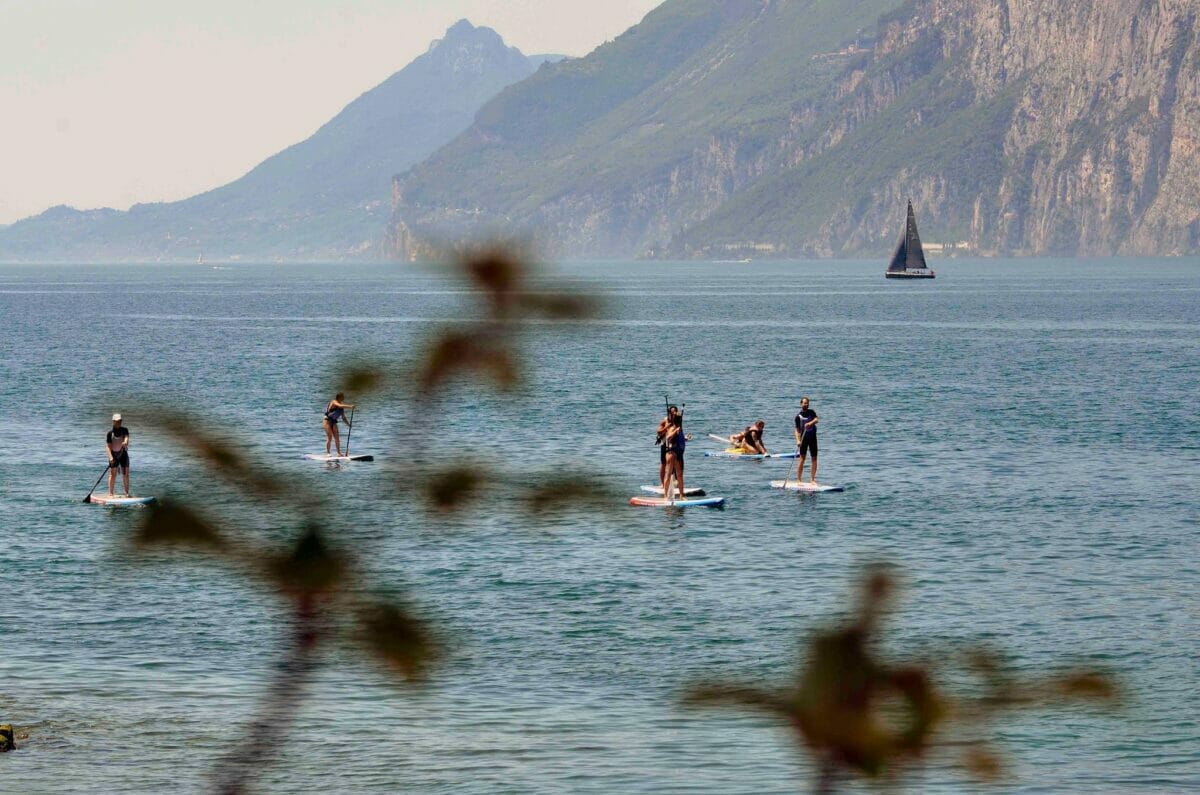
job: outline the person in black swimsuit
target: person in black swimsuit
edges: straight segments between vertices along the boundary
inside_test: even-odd
[[[664,499],[671,499],[676,491],[681,499],[686,493],[684,482],[684,452],[688,438],[684,432],[682,414],[677,413],[670,417],[663,434],[663,446],[666,461],[665,472],[662,484]],[[674,483],[668,491],[668,485],[673,478]]]
[[[765,422],[760,419],[746,428],[740,436],[740,445],[743,452],[749,454],[756,454],[767,455],[768,451],[763,441],[763,433],[765,426]]]
[[[345,422],[350,428],[351,422],[345,415],[345,409],[354,409],[354,404],[346,403],[344,393],[340,392],[327,405],[324,414],[322,424],[326,434],[326,454],[330,454],[331,445],[335,443],[338,457],[342,455],[340,444],[340,435],[338,425],[339,420]]]
[[[810,478],[815,484],[818,465],[818,454],[817,431],[818,415],[810,407],[809,397],[803,397],[801,401],[801,409],[795,419],[795,436],[799,454],[797,473],[797,481],[803,481],[802,475],[806,456],[810,451],[812,458]]]
[[[667,462],[668,446],[666,442],[666,435],[673,422],[674,418],[679,417],[679,411],[676,405],[669,405],[667,409],[667,414],[660,422],[657,429],[655,442],[660,448],[660,467],[659,482],[661,483],[665,481],[667,474]]]
[[[126,497],[130,496],[130,483],[128,447],[129,441],[129,430],[122,425],[122,415],[117,413],[112,416],[112,428],[106,435],[106,451],[109,462],[109,481],[108,492],[110,496],[114,495],[117,472],[122,471],[124,492]]]

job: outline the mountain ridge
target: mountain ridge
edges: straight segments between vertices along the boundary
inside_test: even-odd
[[[833,4],[819,0],[668,0],[630,31],[589,55],[511,87],[483,107],[469,130],[395,181],[389,248],[397,258],[418,258],[472,236],[502,233],[531,236],[554,255],[580,257],[883,256],[895,244],[906,197],[914,198],[927,239],[964,243],[967,251],[984,254],[1179,254],[1200,251],[1200,171],[1194,149],[1200,133],[1200,67],[1195,27],[1200,0],[1145,0],[1132,9],[1122,0],[1082,0],[1067,7],[1059,0],[864,0]],[[537,107],[543,129],[530,131],[525,106]]]
[[[360,94],[312,135],[272,155],[234,181],[176,202],[135,204],[127,212],[110,209],[80,210],[61,205],[0,229],[0,259],[68,259],[190,260],[202,252],[209,259],[247,258],[334,259],[375,256],[390,213],[390,174],[414,164],[468,127],[479,107],[502,88],[527,76],[558,56],[525,57],[490,28],[474,26],[464,18],[453,25],[422,54],[378,85]]]

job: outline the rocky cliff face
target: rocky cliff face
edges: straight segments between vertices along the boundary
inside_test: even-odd
[[[533,234],[551,251],[575,256],[826,256],[886,253],[900,230],[905,198],[912,196],[927,241],[965,242],[972,252],[1014,254],[1178,254],[1200,252],[1200,42],[1196,41],[1200,0],[937,0],[845,2],[831,15],[826,2],[778,0],[736,4],[670,2],[611,47],[569,66],[595,83],[632,69],[652,78],[558,138],[541,129],[538,151],[523,151],[503,104],[491,103],[463,137],[395,183],[391,246],[397,256],[419,256],[431,240],[452,240],[493,230]],[[651,74],[637,59],[682,14],[723,18],[717,28],[699,25],[687,51]],[[509,106],[562,104],[561,71],[507,91],[529,95]]]

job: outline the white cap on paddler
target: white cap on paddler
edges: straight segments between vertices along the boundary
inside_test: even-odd
[[[114,422],[118,422],[122,420],[122,417],[120,413],[114,413],[112,416],[112,421]]]

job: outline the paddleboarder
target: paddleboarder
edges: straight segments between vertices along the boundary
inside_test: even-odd
[[[815,485],[818,465],[817,425],[819,418],[815,411],[810,407],[810,399],[806,396],[801,398],[801,408],[795,419],[795,437],[799,455],[797,470],[797,480],[802,481],[803,469],[807,453],[811,452],[812,459],[810,476],[812,481]]]
[[[328,456],[332,444],[336,444],[337,455],[341,457],[340,435],[338,425],[339,420],[345,422],[348,427],[352,427],[351,422],[345,415],[346,410],[355,408],[354,404],[346,403],[344,393],[338,392],[333,400],[328,403],[324,413],[322,424],[326,434],[326,452]]]
[[[129,430],[123,426],[122,414],[115,412],[112,416],[112,428],[106,433],[106,451],[109,462],[109,475],[108,496],[114,495],[117,472],[121,471],[123,479],[124,495],[130,497],[130,481],[128,448],[129,440]]]
[[[659,483],[665,482],[667,475],[667,461],[668,447],[665,441],[667,430],[671,427],[674,418],[679,416],[679,410],[677,406],[668,404],[666,416],[660,422],[657,429],[655,443],[660,447],[660,466]]]
[[[681,498],[686,494],[684,482],[684,465],[683,461],[687,438],[684,432],[682,415],[677,413],[669,417],[669,421],[663,435],[663,447],[665,454],[665,473],[662,484],[664,499],[671,499],[672,491],[668,488],[670,479],[674,478],[674,486]]]
[[[742,434],[736,434],[730,439],[737,438],[743,453],[767,455],[768,451],[763,441],[763,433],[766,423],[761,419],[746,427]]]

